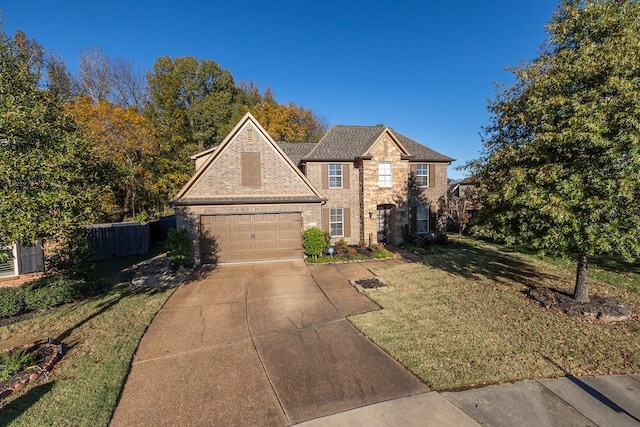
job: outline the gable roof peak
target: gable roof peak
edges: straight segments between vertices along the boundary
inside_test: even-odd
[[[209,152],[205,151],[195,155],[196,159],[200,156],[208,156],[201,166],[195,172],[190,179],[170,202],[176,204],[182,204],[181,200],[187,196],[191,189],[199,180],[224,153],[229,145],[235,143],[236,138],[241,131],[247,126],[252,126],[261,136],[265,144],[269,146],[277,152],[280,159],[288,165],[290,169],[304,184],[313,195],[314,200],[323,200],[320,194],[313,186],[304,175],[280,147],[260,124],[250,112],[247,112],[220,144]]]

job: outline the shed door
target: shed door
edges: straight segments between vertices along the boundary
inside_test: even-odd
[[[302,222],[300,213],[272,213],[268,214],[248,214],[201,216],[201,254],[203,263],[246,262],[255,261],[289,259],[299,259],[303,258],[302,241]]]

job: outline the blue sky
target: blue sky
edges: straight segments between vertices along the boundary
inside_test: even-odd
[[[214,60],[232,73],[236,81],[253,79],[261,88],[268,86],[273,89],[279,102],[300,104],[326,117],[329,124],[372,125],[381,123],[442,153],[458,159],[453,167],[477,157],[482,147],[480,134],[482,126],[488,125],[487,99],[495,98],[494,82],[509,83],[512,75],[504,69],[535,57],[546,36],[544,28],[556,7],[557,1],[543,0],[357,1],[263,1],[128,0],[94,1],[4,0],[0,5],[5,32],[11,34],[20,29],[49,49],[64,57],[70,69],[76,69],[79,51],[97,46],[109,56],[132,60],[144,70],[151,69],[156,58],[162,56],[192,56]],[[450,168],[449,177],[462,178],[466,172]]]

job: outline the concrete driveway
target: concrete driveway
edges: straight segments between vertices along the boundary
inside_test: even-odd
[[[344,317],[379,308],[349,284],[347,279],[372,276],[365,263],[308,266],[301,261],[224,265],[201,273],[199,278],[181,286],[158,313],[141,342],[111,425],[291,425],[323,416],[428,391],[424,384],[358,332]]]

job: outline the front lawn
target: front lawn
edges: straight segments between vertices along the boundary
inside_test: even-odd
[[[390,267],[380,267],[374,271],[390,285],[387,290],[365,291],[385,309],[351,317],[350,321],[371,339],[400,361],[434,389],[443,390],[470,387],[493,383],[569,375],[636,373],[640,371],[640,275],[632,267],[620,272],[606,270],[599,264],[591,276],[590,292],[617,297],[635,313],[630,320],[618,324],[573,319],[542,308],[523,294],[531,286],[548,286],[571,291],[575,278],[575,264],[557,261],[552,263],[532,256],[509,251],[500,246],[469,239],[463,242],[446,245],[443,250],[426,256],[422,264],[407,264]]]
[[[146,328],[173,290],[149,288],[136,291],[130,289],[126,269],[132,263],[141,259],[131,257],[100,263],[97,269],[101,273],[98,279],[103,285],[111,290],[97,297],[45,315],[0,327],[0,350],[52,337],[56,343],[63,343],[64,353],[60,361],[56,363],[48,380],[42,379],[23,390],[15,392],[4,401],[5,405],[0,411],[0,425],[24,426],[45,425],[68,426],[106,426],[109,422],[137,346]]]

